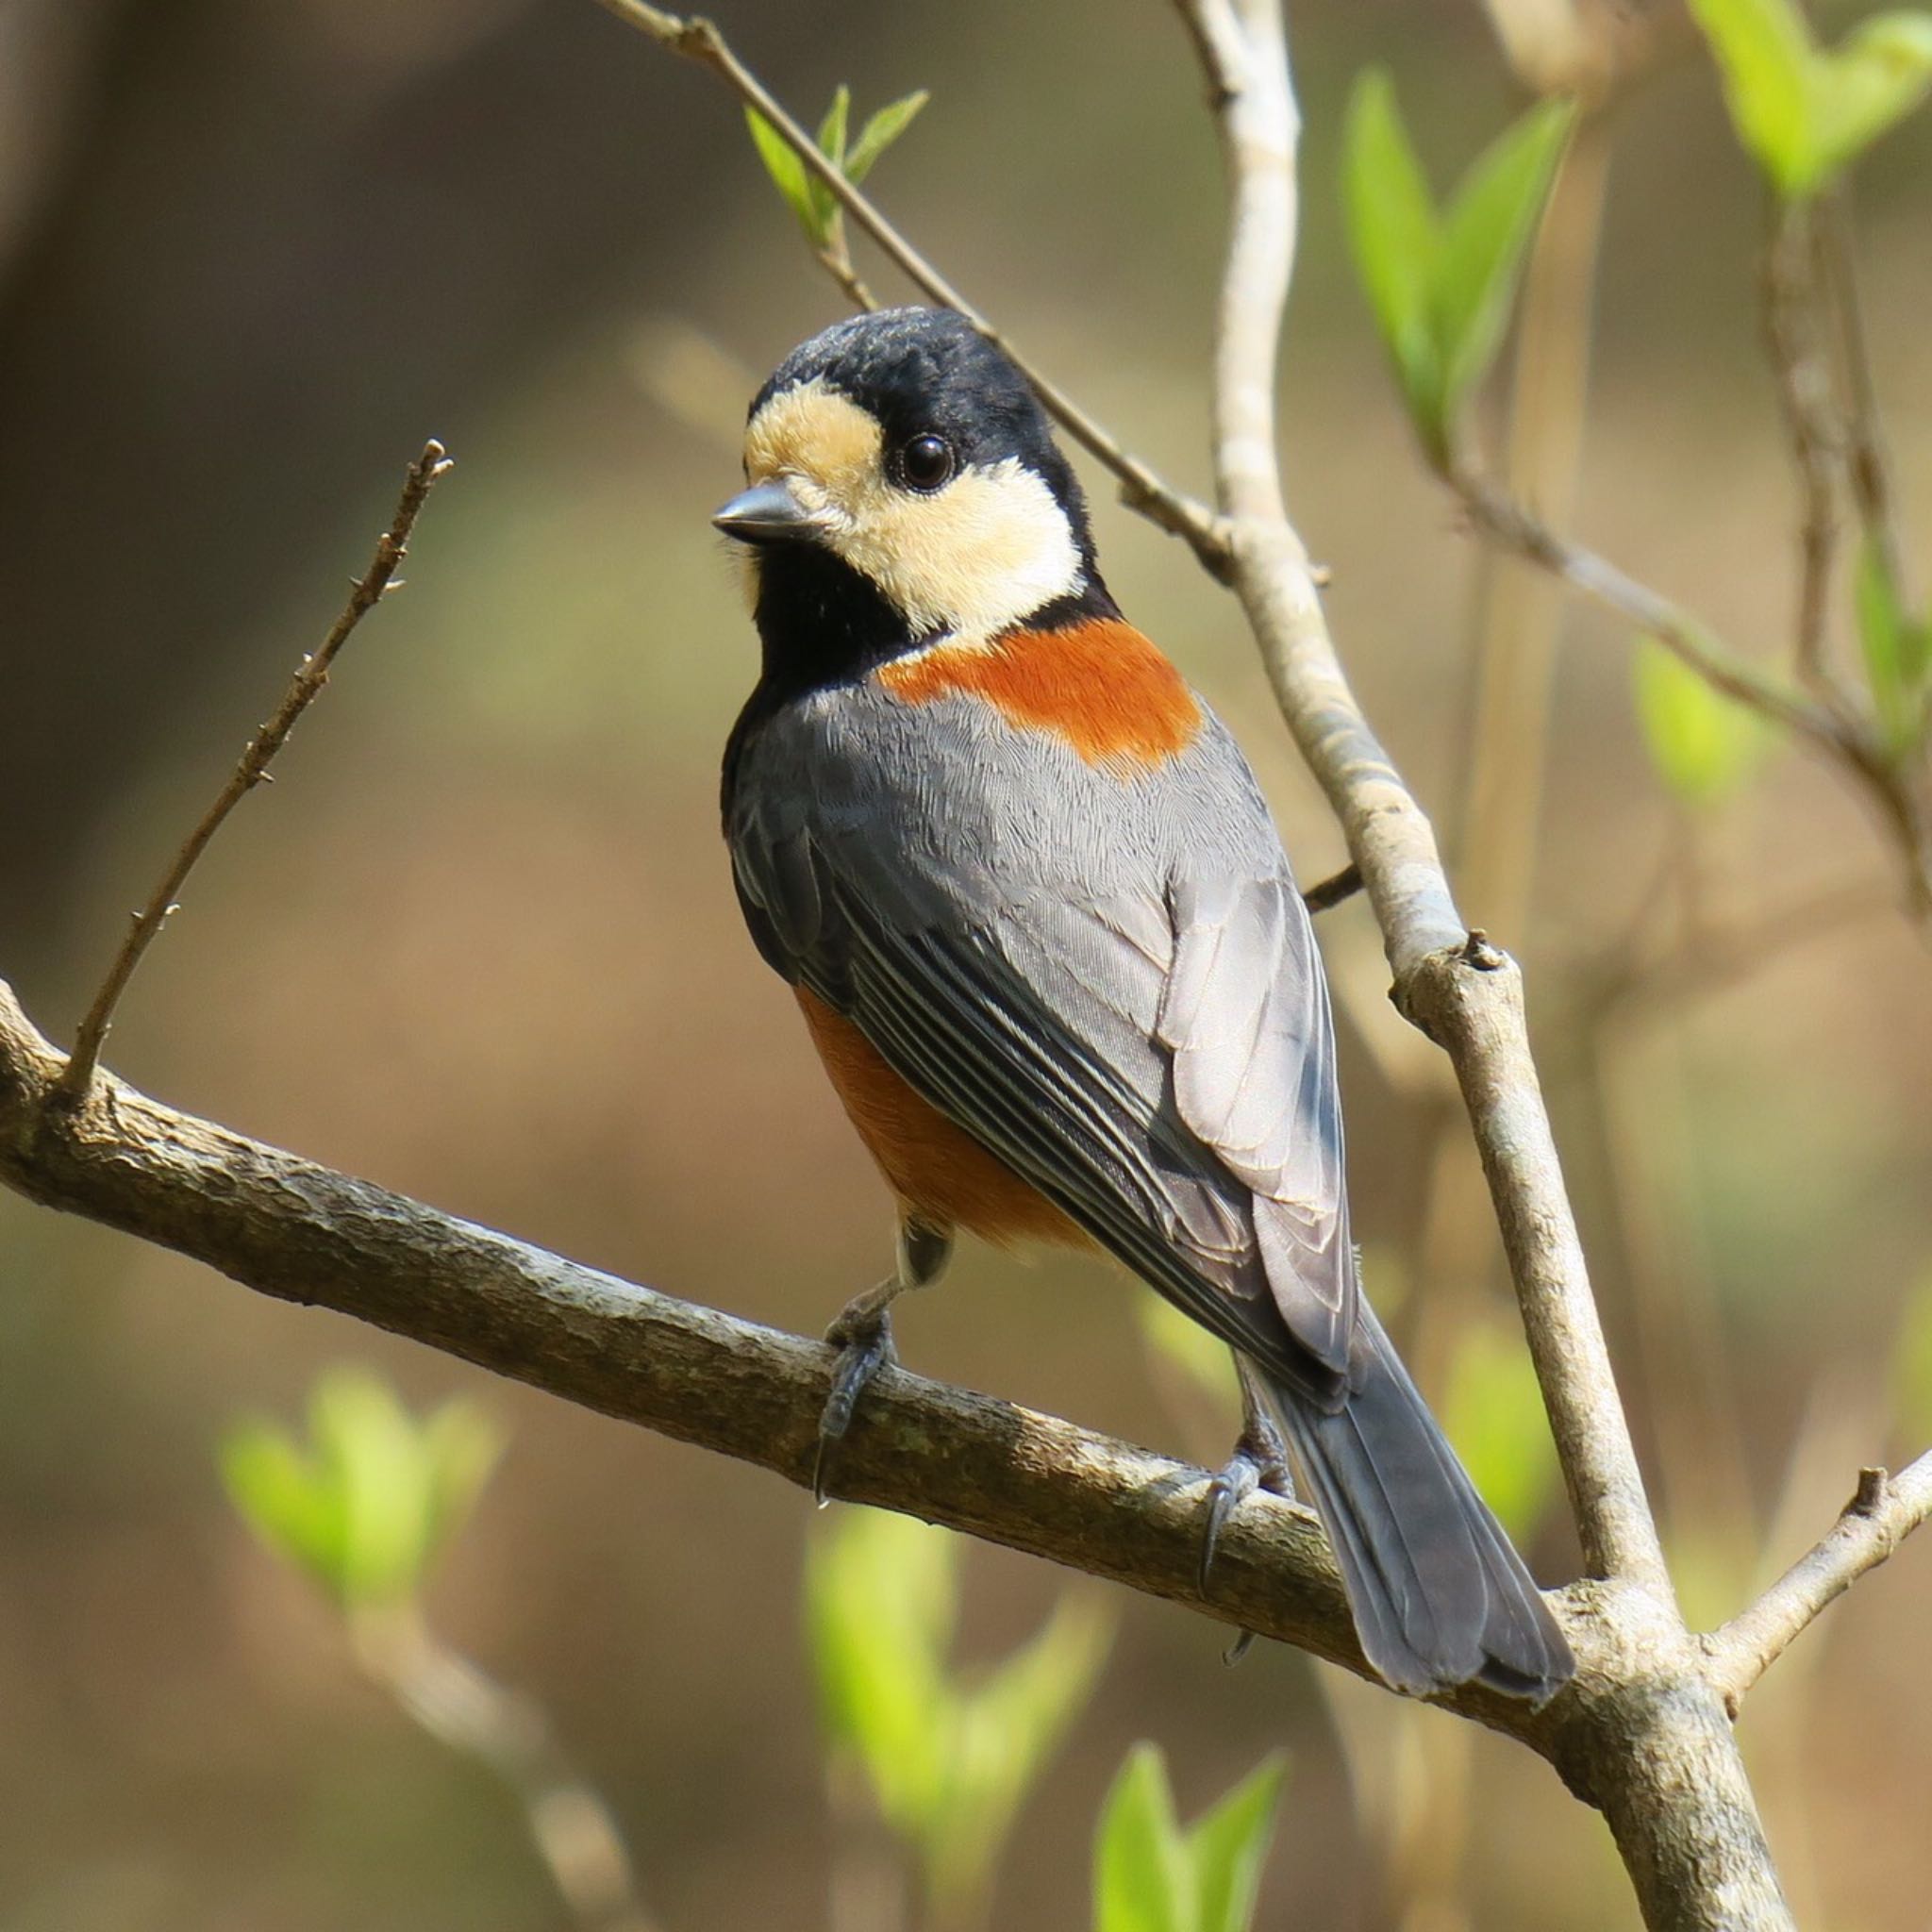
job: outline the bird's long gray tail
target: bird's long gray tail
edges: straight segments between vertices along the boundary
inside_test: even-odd
[[[1309,1397],[1263,1374],[1259,1379],[1338,1557],[1364,1655],[1381,1675],[1398,1689],[1424,1695],[1474,1680],[1541,1703],[1574,1673],[1570,1648],[1521,1558],[1477,1491],[1375,1320],[1362,1307],[1351,1391],[1341,1408],[1329,1413]]]

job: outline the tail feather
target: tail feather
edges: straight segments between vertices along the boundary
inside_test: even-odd
[[[1263,1377],[1266,1392],[1335,1550],[1365,1656],[1382,1676],[1397,1688],[1423,1696],[1474,1680],[1541,1703],[1574,1673],[1570,1648],[1521,1558],[1481,1498],[1371,1312],[1363,1308],[1347,1399],[1332,1413],[1287,1385]]]

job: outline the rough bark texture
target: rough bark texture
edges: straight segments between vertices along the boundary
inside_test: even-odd
[[[249,1287],[291,1303],[326,1307],[611,1416],[767,1468],[808,1489],[832,1353],[827,1347],[630,1284],[157,1103],[104,1074],[78,1109],[60,1105],[54,1090],[63,1062],[0,982],[0,1181],[50,1207],[86,1216],[195,1257]],[[1310,1512],[1263,1494],[1243,1505],[1221,1540],[1208,1596],[1197,1582],[1206,1473],[1047,1416],[892,1368],[871,1388],[837,1460],[839,1496],[903,1511],[1196,1608],[1368,1674],[1324,1537]],[[1500,1697],[1470,1691],[1454,1707],[1511,1734],[1525,1735],[1530,1713]],[[1591,1633],[1571,1628],[1580,1657],[1592,1655]]]

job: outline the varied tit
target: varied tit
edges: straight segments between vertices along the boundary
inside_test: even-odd
[[[891,1299],[939,1275],[960,1229],[999,1244],[1044,1242],[1102,1249],[1234,1349],[1245,1398],[1241,1441],[1210,1490],[1203,1547],[1257,1481],[1285,1484],[1284,1448],[1330,1536],[1366,1657],[1391,1685],[1423,1695],[1472,1681],[1541,1701],[1574,1672],[1569,1647],[1521,1559],[1471,1483],[1362,1295],[1350,1231],[1333,1025],[1320,954],[1272,817],[1237,743],[1163,655],[1124,619],[1099,573],[1082,494],[1029,384],[1002,353],[951,311],[903,308],[840,323],[793,351],[754,400],[745,442],[746,489],[716,514],[716,526],[746,546],[763,668],[725,751],[723,813],[743,913],[762,956],[792,987],[830,1080],[899,1204],[896,1271],[844,1309],[828,1336],[841,1348],[822,1425],[821,1468],[890,1347]]]

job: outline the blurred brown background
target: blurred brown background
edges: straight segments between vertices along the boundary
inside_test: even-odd
[[[751,384],[839,308],[760,176],[725,95],[578,0],[0,0],[0,965],[48,1031],[69,1029],[137,902],[365,558],[407,458],[434,432],[460,464],[425,514],[405,592],[355,639],[328,697],[217,846],[120,1016],[115,1068],[176,1103],[671,1291],[796,1329],[816,1329],[888,1254],[885,1201],[739,924],[714,821],[714,758],[755,664],[729,563],[705,518],[735,484],[735,429]],[[511,1431],[510,1456],[432,1599],[444,1630],[541,1700],[617,1809],[672,1932],[820,1924],[828,1840],[795,1592],[809,1505],[784,1486],[227,1284],[175,1258],[0,1197],[0,1926],[10,1932],[521,1929],[562,1923],[512,1808],[483,1774],[421,1738],[353,1674],[331,1618],[250,1543],[219,1493],[211,1448],[238,1408],[292,1409],[321,1363],[369,1359],[418,1398],[471,1388]],[[1887,1367],[1903,1310],[1932,1267],[1932,964],[1883,902],[1887,859],[1857,803],[1793,754],[1722,817],[1690,827],[1651,774],[1631,716],[1625,641],[1594,616],[1567,619],[1530,909],[1498,939],[1523,953],[1607,1322],[1693,1607],[1712,1619],[1824,1526],[1859,1464],[1907,1453]],[[809,112],[847,78],[863,108],[924,84],[936,100],[879,175],[884,203],[1026,349],[1176,481],[1204,488],[1203,366],[1222,221],[1217,158],[1178,26],[1162,5],[805,6],[723,0],[722,24],[783,97]],[[1377,1758],[1336,1738],[1383,1719],[1279,1650],[1224,1672],[1216,1628],[1133,1601],[1100,1695],[1018,1834],[997,1923],[1084,1924],[1091,1822],[1127,1741],[1161,1739],[1191,1808],[1282,1742],[1294,1759],[1263,1925],[1577,1928],[1635,1924],[1606,1835],[1527,1755],[1424,1712]],[[1358,691],[1431,810],[1453,825],[1462,785],[1475,557],[1415,460],[1345,260],[1333,184],[1341,97],[1362,63],[1390,61],[1432,162],[1457,168],[1522,100],[1474,0],[1312,0],[1294,10],[1308,203],[1284,386],[1290,480]],[[1751,647],[1775,648],[1789,620],[1794,508],[1756,333],[1759,197],[1699,61],[1649,84],[1616,128],[1579,525]],[[1753,1703],[1745,1731],[1779,1856],[1808,1923],[1847,1932],[1925,1924],[1924,1821],[1932,1786],[1931,1539],[1836,1608]],[[1446,1345],[1416,1310],[1508,1306],[1442,1105],[1389,1011],[1369,915],[1354,903],[1322,923],[1341,993],[1358,1230],[1432,1381]],[[1081,1265],[1025,1268],[975,1252],[900,1324],[915,1366],[1204,1457],[1219,1447],[1163,1395],[1119,1284]],[[1307,877],[1341,862],[1339,837],[1286,746],[1234,608],[1176,546],[1103,499],[1100,543],[1116,593],[1239,724]],[[1867,298],[1912,539],[1932,536],[1932,115],[1883,145],[1859,181]],[[1796,924],[1741,971],[1580,1020],[1591,984],[1686,873],[1716,922],[1872,879],[1871,909]],[[1027,1630],[1059,1579],[979,1550],[969,1555],[969,1648]],[[1559,1510],[1535,1541],[1543,1574],[1572,1574]]]

